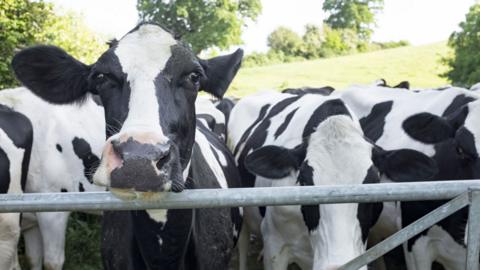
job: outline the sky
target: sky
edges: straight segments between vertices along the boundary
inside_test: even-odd
[[[377,26],[372,38],[375,41],[387,41],[406,40],[415,45],[426,44],[449,39],[449,35],[458,28],[458,24],[463,20],[469,8],[476,0],[384,0],[385,4],[383,12],[377,15]],[[248,24],[242,36],[245,44],[241,46],[248,52],[256,51],[263,52],[267,50],[267,36],[279,26],[285,26],[301,34],[303,33],[304,25],[309,23],[321,24],[324,18],[322,10],[322,0],[262,0],[263,11],[256,21]],[[70,9],[83,15],[88,26],[94,30],[107,36],[119,38],[135,26],[138,21],[138,17],[136,9],[136,0],[48,0],[65,9]]]

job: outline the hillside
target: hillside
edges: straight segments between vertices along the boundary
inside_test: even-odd
[[[287,87],[320,86],[330,85],[336,88],[342,88],[353,83],[370,83],[378,79],[383,78],[392,85],[404,80],[408,80],[414,88],[435,87],[447,84],[446,80],[437,75],[444,72],[446,67],[440,63],[440,58],[447,54],[449,50],[445,42],[432,44],[419,46],[411,46],[352,55],[332,58],[283,64],[262,67],[242,68],[236,78],[227,94],[240,97],[260,90],[271,89],[282,89]]]

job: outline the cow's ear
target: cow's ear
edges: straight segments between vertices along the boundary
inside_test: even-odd
[[[283,178],[289,175],[294,170],[298,169],[300,164],[298,159],[300,159],[295,151],[280,146],[268,145],[260,148],[254,151],[247,156],[244,163],[246,168],[252,173],[266,178],[277,179]]]
[[[218,98],[222,98],[225,93],[240,67],[242,61],[243,55],[243,50],[237,49],[234,53],[227,55],[217,57],[207,60],[200,60],[200,63],[205,72],[206,78],[201,81],[201,89],[213,95]]]
[[[15,55],[12,61],[12,66],[16,76],[19,81],[37,95],[48,102],[59,104],[71,103],[82,99],[88,91],[88,86],[87,79],[90,71],[90,67],[80,62],[68,54],[63,50],[54,46],[45,46],[41,45],[28,48],[21,51]]]
[[[436,163],[433,159],[418,151],[410,149],[403,149],[386,151],[376,147],[373,151],[373,155],[372,159],[379,171],[394,181],[405,182],[416,180],[429,180],[439,171]]]
[[[408,135],[414,139],[424,143],[432,144],[441,142],[450,138],[453,138],[455,133],[455,129],[447,119],[441,117],[430,113],[424,112],[411,116],[404,121],[402,125],[404,130]]]

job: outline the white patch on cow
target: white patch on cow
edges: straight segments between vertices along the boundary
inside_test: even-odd
[[[219,184],[221,188],[229,188],[222,168],[218,162],[214,154],[211,146],[208,140],[205,136],[201,131],[197,129],[195,137],[195,141],[198,145],[200,149],[201,153],[205,159],[209,167],[215,175],[216,179]]]
[[[158,223],[162,222],[164,225],[167,221],[167,209],[147,209],[146,211],[150,218],[157,222]]]
[[[420,236],[413,246],[411,252],[407,252],[408,262],[408,269],[430,269],[432,262],[436,261],[443,265],[446,269],[457,270],[465,269],[465,265],[466,249],[452,238],[450,234],[443,229],[439,225],[435,225],[428,230],[426,235]]]
[[[161,143],[168,141],[161,129],[159,115],[159,106],[156,94],[156,89],[154,83],[155,79],[164,68],[168,60],[171,56],[171,46],[178,44],[171,34],[160,27],[155,25],[146,24],[141,26],[136,30],[126,35],[120,40],[115,51],[121,65],[123,72],[127,74],[127,81],[129,82],[131,90],[129,102],[129,110],[128,115],[119,134],[127,133],[131,131],[139,132],[144,131],[155,131],[165,140]]]
[[[480,155],[480,100],[476,101],[468,104],[469,112],[468,116],[465,120],[464,126],[473,134],[475,142],[476,153]]]
[[[341,184],[361,184],[372,164],[371,153],[372,146],[363,139],[363,134],[357,124],[348,116],[341,115],[330,117],[321,123],[311,136],[307,150],[306,160],[313,169],[314,186]],[[361,230],[357,215],[358,204],[326,204],[320,206],[321,219],[318,228],[312,232],[312,244],[314,252],[314,264],[313,269],[328,269],[342,265],[365,251],[365,247],[362,238]]]
[[[160,235],[157,235],[158,241],[160,246],[162,246],[163,242],[163,240]]]

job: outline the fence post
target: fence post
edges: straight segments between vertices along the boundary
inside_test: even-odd
[[[480,240],[480,190],[474,189],[469,191],[469,198],[470,204],[469,209],[468,224],[467,247],[466,270],[479,270]]]

